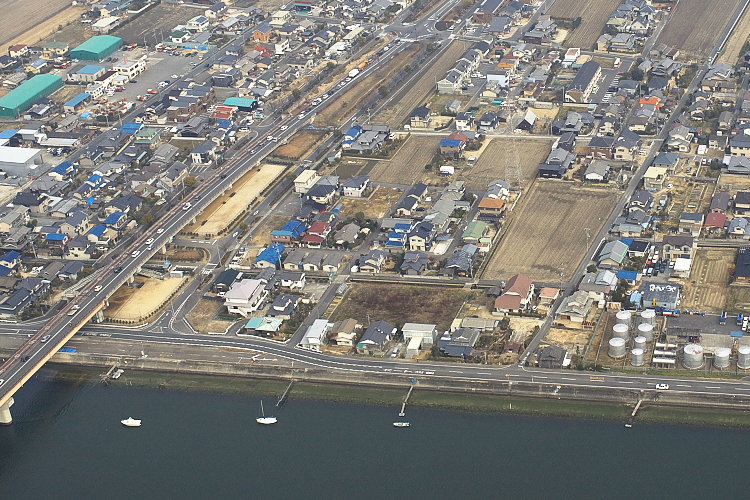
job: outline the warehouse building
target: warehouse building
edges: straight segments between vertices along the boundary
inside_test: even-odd
[[[37,176],[39,167],[43,165],[42,150],[33,148],[0,146],[0,174],[5,174],[13,176],[28,177],[31,175]]]
[[[48,74],[42,74],[34,76],[4,96],[0,98],[0,117],[5,117],[16,118],[22,113],[29,109],[32,105],[40,99],[48,96],[63,86],[63,81],[59,76]]]
[[[70,51],[70,57],[74,59],[85,60],[99,61],[109,56],[123,45],[122,38],[109,35],[98,35],[90,38],[80,45]]]

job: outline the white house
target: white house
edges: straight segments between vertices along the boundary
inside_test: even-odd
[[[319,351],[322,344],[323,344],[329,330],[333,324],[328,322],[326,319],[316,319],[313,323],[306,331],[299,345],[306,348]]]
[[[234,283],[226,293],[224,297],[224,303],[229,313],[236,314],[246,317],[251,313],[259,309],[263,304],[268,294],[265,281],[255,279],[244,279]]]

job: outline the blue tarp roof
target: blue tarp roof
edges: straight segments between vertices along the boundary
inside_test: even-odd
[[[46,240],[51,241],[64,241],[64,240],[68,235],[64,233],[50,233],[46,235]]]
[[[15,129],[5,129],[7,130],[0,131],[0,139],[9,139],[16,135],[19,131]]]
[[[84,92],[85,93],[80,93],[72,98],[63,105],[66,106],[72,106],[74,107],[80,104],[86,100],[91,97],[91,94]]]
[[[131,134],[135,134],[136,132],[142,128],[142,124],[140,123],[133,122],[123,123],[122,131],[125,133]]]
[[[109,215],[105,220],[104,223],[108,225],[113,224],[119,221],[125,214],[124,212],[120,211],[119,211]]]
[[[93,195],[86,200],[86,204],[89,205],[93,204],[95,200],[95,198]]]
[[[88,234],[92,234],[98,237],[98,236],[102,236],[106,231],[106,226],[100,224],[95,226],[90,230],[89,230]]]
[[[361,126],[357,125],[356,125],[352,127],[343,135],[357,137],[361,131],[362,130]]]
[[[232,124],[232,121],[228,119],[218,119],[216,120],[217,128],[223,129],[227,129],[231,128]]]
[[[460,147],[462,141],[458,139],[448,139],[446,138],[441,140],[439,145],[442,147]]]
[[[266,261],[273,264],[280,263],[283,253],[285,249],[285,245],[278,243],[273,243],[259,254],[256,258],[255,262]]]
[[[629,247],[633,244],[634,240],[633,238],[620,238],[620,241],[627,245]]]
[[[637,271],[625,270],[620,270],[617,274],[617,278],[619,279],[623,279],[631,281],[635,281],[637,279],[638,273]]]
[[[71,162],[69,161],[65,161],[56,166],[52,171],[53,172],[62,175],[69,173],[70,171],[75,169],[75,165]]]

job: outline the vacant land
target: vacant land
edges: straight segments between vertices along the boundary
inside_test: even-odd
[[[183,6],[170,5],[162,3],[138,16],[136,20],[114,30],[111,34],[122,38],[127,43],[137,43],[141,45],[146,41],[150,46],[161,42],[163,37],[167,37],[173,27],[184,24],[199,13],[195,9]]]
[[[186,232],[195,233],[200,236],[209,237],[215,236],[227,228],[245,210],[259,198],[261,193],[288,167],[275,164],[263,164],[257,169],[252,170],[235,182],[230,192],[220,197],[208,206],[197,218],[196,223],[186,228]]]
[[[194,308],[188,313],[186,317],[191,326],[196,330],[203,333],[224,333],[234,322],[226,317],[228,313],[224,307],[221,300],[200,299]]]
[[[577,347],[582,353],[592,334],[592,332],[588,330],[571,330],[560,328],[551,328],[546,336],[545,335],[544,341],[559,346],[564,347],[570,351],[576,352],[575,351]]]
[[[369,173],[373,167],[377,164],[377,160],[372,160],[349,157],[342,157],[329,172],[333,175],[337,175],[343,178],[352,177],[357,175]]]
[[[564,279],[568,279],[578,266],[587,246],[587,237],[584,228],[589,228],[591,236],[597,234],[619,195],[616,191],[578,187],[570,183],[538,180],[513,213],[507,229],[485,272],[484,278],[489,279],[507,278],[518,273],[528,274],[532,279],[540,281],[559,281],[561,272]]]
[[[287,143],[275,149],[272,155],[282,158],[296,161],[303,159],[326,137],[326,131],[307,129],[303,129],[294,134]]]
[[[582,20],[580,26],[569,33],[564,42],[564,46],[590,49],[602,33],[607,20],[621,2],[620,0],[556,0],[546,14],[556,18],[573,19],[579,16]]]
[[[129,321],[136,321],[144,319],[155,313],[183,283],[188,278],[167,278],[163,280],[151,278],[136,277],[136,284],[142,284],[141,288],[131,288],[125,285],[121,287],[109,298],[109,305],[104,312],[106,318]]]
[[[72,7],[69,0],[47,0],[43,2],[36,2],[25,0],[0,0],[0,8],[3,13],[0,23],[0,54],[6,54],[9,46],[17,43],[34,44],[55,32],[59,26],[63,26],[78,19],[82,13],[87,9],[83,7]]]
[[[658,42],[681,50],[680,59],[701,58],[707,56],[713,49],[735,10],[739,4],[741,0],[718,0],[711,3],[711,8],[707,8],[706,0],[680,0],[674,8],[663,30],[659,36]]]
[[[729,63],[731,66],[737,63],[741,55],[742,48],[750,36],[750,9],[745,11],[740,21],[736,27],[732,35],[728,40],[724,50],[718,60],[719,62]]]
[[[392,207],[400,198],[402,192],[396,189],[383,187],[377,187],[368,198],[343,198],[341,202],[343,206],[342,213],[346,216],[352,216],[361,211],[366,218],[376,219],[384,217],[390,211]]]
[[[331,321],[349,318],[354,318],[366,325],[381,319],[400,327],[406,322],[427,323],[435,323],[439,331],[447,330],[467,296],[467,292],[459,289],[398,285],[364,284],[354,284],[330,317]]]
[[[262,226],[253,232],[252,238],[250,242],[251,246],[260,248],[269,245],[271,242],[271,232],[277,229],[281,229],[290,219],[290,215],[270,215],[265,220]]]
[[[406,85],[406,94],[398,96],[385,108],[376,115],[375,122],[388,124],[392,127],[398,127],[406,121],[412,111],[425,103],[429,96],[433,94],[435,90],[436,82],[444,77],[447,72],[461,56],[465,51],[471,48],[472,43],[461,41],[453,41],[445,51],[420,77],[416,78]]]
[[[433,158],[438,151],[440,137],[411,135],[390,161],[386,160],[378,162],[371,172],[372,179],[381,182],[401,184],[413,184],[426,178],[425,167]]]
[[[368,100],[372,97],[374,92],[382,85],[387,85],[395,75],[403,69],[407,64],[411,64],[422,49],[422,45],[418,43],[413,43],[374,72],[363,78],[355,80],[346,91],[335,98],[316,116],[315,121],[316,126],[338,126],[343,122],[351,117]]]
[[[728,284],[730,279],[730,275],[733,269],[736,256],[736,249],[699,249],[696,253],[692,266],[689,281],[686,285],[683,301],[683,306],[693,310],[722,312],[727,306]]]
[[[467,189],[485,189],[492,180],[503,179],[515,186],[516,182],[516,163],[521,179],[522,187],[528,187],[537,174],[539,164],[544,161],[551,151],[552,140],[518,140],[502,138],[492,139],[483,151],[474,165],[465,167],[457,171],[459,179],[465,181]],[[467,151],[466,156],[473,154]]]

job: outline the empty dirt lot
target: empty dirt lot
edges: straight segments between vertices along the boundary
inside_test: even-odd
[[[109,306],[104,312],[106,318],[130,321],[137,321],[146,318],[157,311],[162,305],[188,278],[167,278],[163,280],[151,278],[145,278],[138,276],[135,283],[142,283],[141,288],[130,288],[126,286],[121,286],[109,300]]]
[[[711,2],[709,9],[706,0],[679,0],[659,37],[658,42],[681,50],[680,59],[702,58],[708,55],[713,49],[735,10],[739,6],[740,0],[718,0]],[[699,27],[695,24],[699,22]]]
[[[301,160],[311,152],[326,136],[326,131],[308,129],[304,129],[295,133],[291,138],[288,143],[276,148],[273,153],[273,156],[293,160]]]
[[[385,108],[376,115],[375,122],[388,124],[392,127],[398,127],[407,120],[410,114],[415,108],[425,104],[426,100],[434,93],[437,81],[443,78],[447,72],[461,56],[465,52],[474,44],[464,41],[454,41],[438,59],[419,77],[407,84],[407,90],[405,94],[396,98]]]
[[[413,43],[371,74],[363,78],[355,80],[354,84],[349,86],[347,91],[336,96],[316,117],[314,122],[316,126],[338,126],[343,122],[351,117],[377,90],[381,85],[389,83],[392,78],[408,64],[413,63],[416,56],[422,49],[422,45],[418,43]]]
[[[184,230],[189,233],[195,233],[199,236],[208,237],[216,236],[228,227],[248,206],[256,201],[260,195],[287,167],[275,164],[263,164],[257,169],[253,169],[235,182],[230,192],[220,197],[208,206],[206,210],[197,216],[197,222]]]
[[[511,167],[516,161],[516,155],[520,171],[522,187],[527,187],[536,176],[539,163],[543,162],[550,153],[552,140],[517,140],[502,138],[497,138],[492,140],[482,152],[474,166],[466,167],[457,172],[457,178],[465,181],[467,189],[485,189],[492,180],[503,179],[515,186],[516,182],[514,171]],[[471,155],[472,151],[465,154]]]
[[[185,24],[188,20],[201,13],[195,9],[184,6],[170,5],[162,3],[138,16],[136,20],[114,30],[111,34],[122,38],[127,43],[137,43],[142,45],[145,39],[149,45],[153,45],[158,42],[162,41],[162,34],[165,38],[174,26]]]
[[[396,189],[379,186],[372,192],[368,198],[343,198],[341,201],[343,207],[342,211],[345,216],[353,216],[359,212],[362,212],[366,218],[377,219],[381,218],[388,214],[395,203],[400,199],[402,192]]]
[[[566,182],[538,180],[511,215],[509,225],[484,274],[484,279],[506,279],[517,273],[528,274],[533,280],[550,282],[559,281],[561,271],[566,281],[575,270],[586,250],[587,240],[585,228],[589,228],[592,236],[597,234],[620,193],[612,190],[584,188]]]
[[[442,287],[372,284],[364,284],[354,283],[329,319],[333,321],[350,318],[356,319],[365,325],[382,319],[400,327],[407,322],[436,324],[439,331],[447,330],[467,297],[467,292],[462,290]]]
[[[607,20],[621,2],[620,0],[555,0],[552,6],[546,13],[555,18],[573,19],[580,16],[583,22],[564,39],[564,45],[568,47],[579,47],[585,49],[591,49],[598,38],[602,33]]]
[[[3,13],[0,20],[0,54],[6,54],[8,46],[18,43],[34,44],[56,31],[59,25],[64,25],[77,19],[86,9],[82,7],[71,7],[70,0],[45,0],[44,2],[24,0],[0,0],[0,9]]]
[[[386,160],[378,162],[371,172],[371,179],[382,182],[400,184],[412,184],[422,181],[427,177],[425,167],[432,159],[438,150],[440,137],[432,136],[419,136],[411,135],[390,161]]]
[[[693,310],[722,312],[726,306],[730,275],[733,269],[736,256],[736,249],[709,249],[701,248],[696,253],[692,266],[689,280],[686,284],[682,303],[683,307]]]

